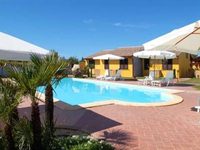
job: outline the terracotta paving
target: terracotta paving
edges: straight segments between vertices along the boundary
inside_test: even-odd
[[[72,110],[66,110],[66,105],[58,101],[56,104],[55,111],[55,115],[57,126],[71,126],[90,132],[94,136],[102,139],[106,139],[107,141],[112,143],[117,149],[122,150],[200,150],[200,113],[198,113],[192,108],[197,104],[197,100],[200,96],[200,92],[196,91],[190,86],[174,86],[169,88],[181,89],[185,89],[185,92],[177,94],[184,98],[183,102],[179,104],[171,106],[159,107],[138,107],[130,106],[110,105],[86,109]],[[30,116],[30,101],[25,99],[26,102],[22,103],[19,108],[21,115],[25,115]],[[43,120],[44,108],[43,103],[40,103],[41,113],[41,117]],[[135,83],[129,82],[130,84]]]

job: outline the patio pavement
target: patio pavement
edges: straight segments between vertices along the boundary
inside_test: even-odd
[[[183,102],[179,104],[171,106],[159,107],[139,107],[131,106],[109,105],[99,107],[95,107],[86,109],[72,110],[66,110],[65,104],[60,102],[56,102],[55,111],[55,115],[57,126],[72,126],[79,129],[89,132],[94,136],[102,139],[106,139],[107,141],[112,143],[117,149],[122,150],[193,150],[200,150],[200,114],[191,108],[197,104],[197,98],[200,97],[200,93],[192,88],[192,86],[183,85],[181,86],[172,86],[168,88],[177,89],[184,89],[185,92],[177,94],[184,98]],[[21,115],[25,115],[30,117],[30,101],[26,98],[24,102],[19,106],[19,110]],[[44,119],[44,107],[43,103],[40,103],[41,118]],[[130,81],[119,81],[131,84],[137,84],[136,82]]]

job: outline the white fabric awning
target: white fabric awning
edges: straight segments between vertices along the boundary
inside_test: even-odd
[[[39,47],[35,45],[22,40],[10,35],[0,32],[0,60],[11,60],[26,61],[30,60],[30,54],[45,55],[49,54],[50,52],[47,50],[43,48]]]
[[[187,53],[196,54],[199,52],[200,46],[200,20],[198,21],[193,23],[178,29],[172,31],[166,34],[148,42],[143,44],[144,48],[144,50],[157,50],[176,51],[185,52]]]
[[[176,54],[171,52],[165,51],[139,51],[141,52],[137,52],[132,55],[135,57],[136,57],[148,59],[172,59],[176,58]]]
[[[95,57],[93,57],[93,59],[100,60],[120,60],[124,59],[124,57],[116,56],[118,55],[108,54],[104,54],[106,55],[102,55]]]

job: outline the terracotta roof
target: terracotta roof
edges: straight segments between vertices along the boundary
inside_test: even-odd
[[[133,53],[136,52],[144,50],[144,47],[142,46],[137,46],[133,47],[128,47],[118,48],[111,50],[105,50],[97,52],[87,57],[86,58],[86,59],[90,59],[94,57],[106,54],[111,54],[119,56],[133,56]]]

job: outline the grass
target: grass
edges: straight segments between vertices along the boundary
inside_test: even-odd
[[[143,77],[136,77],[136,79],[145,79],[144,75]]]
[[[200,90],[200,85],[195,85],[194,88],[198,90]]]
[[[189,84],[193,84],[195,89],[200,90],[200,78],[193,78],[183,81],[180,82],[182,83]]]
[[[195,84],[200,84],[200,78],[193,78],[183,81],[180,82],[182,83]]]

